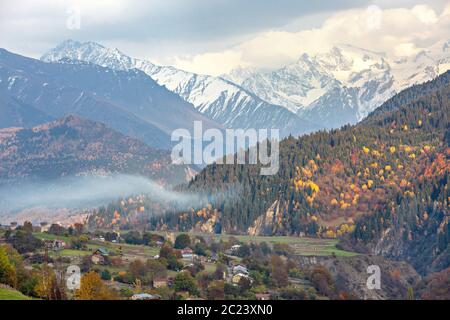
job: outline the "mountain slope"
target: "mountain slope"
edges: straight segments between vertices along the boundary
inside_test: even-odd
[[[61,119],[27,129],[16,128],[10,129],[0,129],[0,180],[23,178],[31,178],[52,179],[64,176],[99,174],[103,175],[116,173],[142,175],[166,183],[176,184],[184,181],[187,176],[187,167],[178,165],[170,165],[170,152],[156,150],[135,139],[125,136],[118,132],[108,128],[103,124],[90,121],[76,116],[71,115]]]
[[[118,70],[129,70],[135,68],[141,70],[171,91],[177,94],[186,101],[193,104],[198,111],[229,128],[280,128],[283,135],[310,132],[318,128],[307,121],[302,120],[293,113],[280,106],[268,103],[257,96],[230,82],[220,78],[186,72],[173,67],[157,66],[147,61],[128,57],[116,49],[108,49],[96,43],[90,42],[82,43],[69,40],[62,43],[42,56],[42,61],[55,62],[67,58],[74,60],[81,60]]]
[[[271,176],[259,176],[260,165],[210,165],[199,173],[184,189],[188,192],[204,192],[217,195],[211,198],[212,206],[199,211],[174,212],[167,215],[165,227],[189,230],[218,221],[223,231],[249,234],[306,235],[333,238],[347,238],[352,248],[411,262],[416,269],[422,273],[438,270],[448,267],[450,263],[449,246],[450,241],[449,214],[450,147],[448,138],[450,125],[450,70],[437,79],[403,92],[380,108],[387,111],[369,116],[367,120],[359,124],[328,132],[320,132],[298,138],[289,138],[282,141],[280,147],[280,168],[278,174]],[[161,227],[161,219],[154,219],[153,227]],[[393,101],[402,102],[394,106]]]
[[[170,148],[170,135],[172,131],[178,128],[192,129],[194,121],[202,121],[204,126],[221,128],[221,126],[198,112],[193,106],[185,102],[176,95],[158,84],[143,72],[136,70],[125,71],[113,70],[84,62],[67,60],[62,63],[47,63],[13,54],[2,49],[0,53],[0,95],[6,99],[17,101],[23,104],[31,106],[51,118],[59,118],[69,114],[77,114],[91,120],[102,122],[124,134],[138,138],[154,147],[165,148]],[[18,127],[21,123],[14,123]]]
[[[0,128],[15,127],[24,127],[28,128],[52,120],[52,117],[37,109],[31,106],[24,104],[12,97],[0,95]]]

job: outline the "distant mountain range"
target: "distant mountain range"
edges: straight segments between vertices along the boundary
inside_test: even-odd
[[[245,68],[236,69],[222,77],[238,84],[268,102],[284,106],[297,114],[300,118],[318,123],[327,128],[337,128],[347,123],[355,124],[388,99],[405,88],[434,79],[439,75],[450,69],[450,41],[441,41],[432,46],[428,50],[420,52],[408,58],[393,60],[383,53],[379,53],[347,45],[336,46],[328,52],[314,55],[303,54],[297,62],[274,71],[266,72]]]
[[[323,128],[331,129],[349,123],[359,122],[377,107],[404,88],[436,77],[450,67],[450,42],[441,42],[414,56],[403,60],[392,61],[386,55],[346,45],[334,47],[330,52],[311,56],[304,53],[296,63],[268,73],[252,69],[238,69],[220,78],[186,72],[173,67],[157,66],[148,61],[131,58],[116,49],[110,49],[93,42],[83,43],[67,40],[45,54],[38,60],[24,57],[0,48],[0,128],[30,128],[71,115],[103,124],[126,136],[137,139],[153,148],[171,149],[170,135],[173,130],[179,128],[192,129],[194,121],[202,121],[204,128],[282,128],[282,136],[303,134]],[[18,130],[19,138],[27,130]],[[400,101],[404,105],[413,99],[412,95],[409,101]]]
[[[3,127],[20,126],[28,127],[71,114],[75,114],[94,121],[98,121],[126,135],[137,138],[153,147],[169,150],[171,132],[178,128],[192,129],[195,120],[202,121],[205,128],[213,127],[222,129],[221,125],[206,117],[196,110],[193,106],[162,86],[158,85],[151,77],[136,69],[126,71],[110,69],[82,61],[65,59],[59,63],[48,63],[14,54],[0,48],[0,112],[5,115],[0,122]]]
[[[448,41],[439,42],[427,50],[405,59],[392,60],[384,54],[344,45],[334,47],[330,52],[313,55],[303,54],[296,63],[268,72],[252,69],[238,69],[220,77],[194,74],[168,66],[157,66],[148,61],[132,58],[115,49],[110,49],[96,43],[67,40],[42,56],[41,61],[16,55],[5,50],[0,51],[0,110],[4,116],[0,120],[0,127],[29,127],[71,114],[77,114],[88,119],[101,122],[122,133],[139,139],[153,147],[170,149],[170,133],[177,128],[192,129],[194,120],[202,120],[204,127],[231,128],[281,128],[281,136],[305,134],[324,128],[329,129],[360,121],[378,106],[403,89],[434,78],[450,68],[450,46]]]
[[[68,39],[42,56],[42,61],[55,62],[65,59],[81,60],[118,70],[129,70],[135,68],[141,70],[150,76],[157,82],[195,106],[198,111],[227,127],[236,128],[281,128],[283,137],[289,134],[297,135],[321,129],[338,128],[345,124],[355,124],[388,99],[405,88],[433,79],[450,68],[450,42],[442,41],[424,51],[407,58],[394,60],[384,54],[346,45],[336,46],[328,52],[314,55],[303,54],[295,63],[270,72],[247,68],[240,68],[219,77],[215,77],[187,72],[170,66],[158,66],[148,61],[132,58],[115,49],[110,49],[93,42],[82,43]]]
[[[115,49],[110,49],[93,42],[82,43],[75,41],[67,40],[42,56],[41,60],[48,62],[56,62],[66,59],[85,61],[116,70],[124,70],[139,69],[151,77],[159,84],[178,95],[187,102],[192,103],[199,112],[228,128],[269,128],[279,128],[283,136],[290,134],[297,135],[317,130],[321,126],[303,120],[291,111],[279,105],[269,103],[254,94],[231,82],[221,78],[187,72],[168,66],[158,66],[148,61],[132,58]]]

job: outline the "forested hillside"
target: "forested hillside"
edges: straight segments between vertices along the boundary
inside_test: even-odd
[[[140,141],[124,135],[100,123],[91,121],[74,115],[68,116],[30,129],[20,128],[14,128],[0,129],[0,182],[26,178],[46,180],[69,176],[97,174],[121,174],[140,175],[151,178],[163,184],[178,184],[186,181],[190,169],[186,166],[168,165],[170,158],[169,152],[152,148]]]
[[[274,176],[259,176],[260,165],[210,165],[199,174],[186,186],[181,187],[183,191],[209,194],[211,199],[211,205],[182,212],[173,210],[162,217],[154,216],[145,220],[148,227],[184,230],[219,231],[234,233],[277,235],[303,235],[343,239],[343,245],[392,257],[409,260],[421,272],[442,269],[448,266],[448,245],[450,238],[448,223],[449,196],[448,183],[450,172],[449,124],[450,104],[450,73],[448,72],[435,80],[406,90],[390,100],[360,124],[326,132],[319,132],[298,138],[290,137],[282,141],[280,147],[280,171]],[[128,207],[118,205],[109,208],[127,213]]]

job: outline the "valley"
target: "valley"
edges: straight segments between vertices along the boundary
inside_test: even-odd
[[[128,56],[124,52],[90,41],[65,40],[36,59],[0,49],[0,299],[89,300],[380,300],[449,299],[450,247],[450,95],[450,41],[442,39],[399,59],[389,54],[346,44],[335,44],[326,51],[301,54],[294,62],[273,68],[239,67],[221,75],[205,75]],[[174,156],[175,131],[190,141],[202,140],[182,151],[200,158],[196,146],[219,140],[228,129],[280,129],[280,140],[272,139],[265,150],[278,159],[276,173],[261,175],[264,162],[238,163],[238,155],[249,161],[252,150],[261,150],[264,141],[244,137],[245,150],[233,150],[229,162],[215,153],[215,163],[192,165]],[[199,122],[210,138],[198,134]],[[370,279],[375,279],[376,289],[371,288]],[[255,142],[249,150],[246,139]]]

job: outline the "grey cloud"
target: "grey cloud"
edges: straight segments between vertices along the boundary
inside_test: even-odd
[[[118,15],[112,10],[94,10],[87,1],[80,1],[81,15],[81,30],[70,30],[65,27],[67,16],[66,9],[78,1],[59,2],[47,1],[29,4],[24,0],[18,0],[17,3],[0,3],[0,47],[23,50],[23,54],[30,54],[37,56],[55,44],[67,38],[113,43],[126,42],[144,44],[148,47],[165,46],[162,51],[181,49],[186,52],[172,52],[172,54],[191,54],[203,50],[211,50],[211,46],[222,42],[225,46],[233,39],[241,39],[247,35],[269,29],[280,28],[286,25],[291,21],[302,16],[366,5],[369,1],[341,0],[322,1],[276,0],[265,1],[261,0],[185,0],[117,1],[124,4]],[[187,52],[191,46],[191,52]]]
[[[96,25],[95,30],[88,28],[83,32],[84,36],[97,38],[96,40],[112,40],[123,39],[150,40],[161,39],[207,41],[219,38],[233,37],[265,30],[272,28],[279,28],[287,24],[293,19],[307,15],[368,5],[369,1],[336,0],[328,1],[309,1],[287,0],[270,1],[252,0],[243,1],[239,0],[196,0],[192,1],[176,0],[163,2],[157,1],[149,2],[145,7],[141,7],[138,16],[134,13],[126,23],[111,21],[101,25]]]

